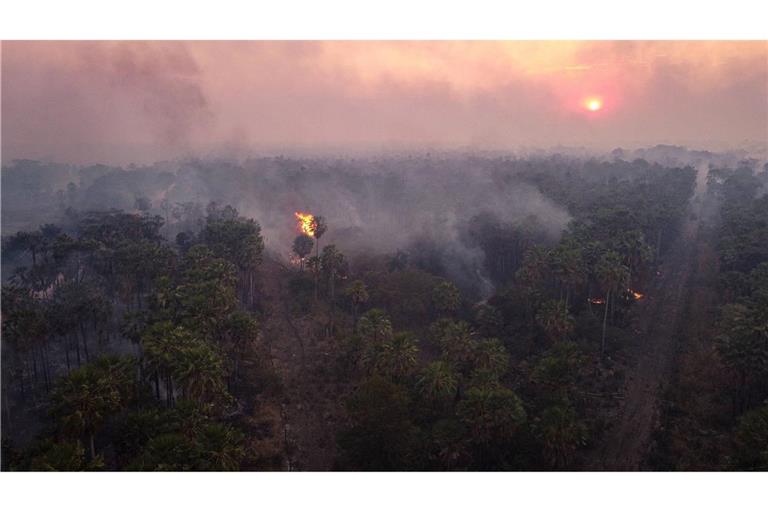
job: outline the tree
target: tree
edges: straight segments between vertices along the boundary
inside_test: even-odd
[[[58,442],[48,439],[42,442],[40,446],[35,447],[32,454],[28,466],[23,468],[33,471],[80,471],[99,470],[104,468],[104,460],[98,456],[87,461],[85,456],[85,452],[80,441],[71,442],[67,441]]]
[[[652,259],[653,255],[653,249],[646,243],[644,234],[640,229],[624,232],[618,243],[620,252],[624,255],[624,261],[627,267],[627,286],[632,288],[632,275],[640,266]]]
[[[375,375],[362,384],[347,402],[346,406],[352,426],[339,434],[338,442],[342,452],[342,461],[349,469],[368,470],[401,470],[414,467],[418,448],[418,430],[410,420],[408,395],[406,389],[393,383],[378,375]]]
[[[553,468],[558,469],[567,468],[572,461],[578,449],[586,444],[587,432],[585,425],[577,417],[576,410],[567,404],[556,404],[545,409],[535,425],[535,431],[542,443],[544,455]]]
[[[391,339],[393,332],[391,323],[385,312],[380,309],[371,309],[362,316],[358,322],[357,327],[357,331],[363,342],[367,346],[377,346]]]
[[[310,229],[312,234],[316,241],[316,255],[318,258],[320,253],[319,251],[320,249],[319,240],[327,230],[327,225],[323,216],[313,216],[313,217],[310,223]]]
[[[462,321],[456,322],[446,319],[434,323],[431,327],[431,335],[441,349],[443,358],[447,361],[461,374],[467,375],[472,366],[476,342],[475,339],[475,334],[467,323]]]
[[[321,261],[321,266],[329,285],[329,293],[331,314],[330,315],[330,333],[333,334],[334,330],[334,323],[336,299],[335,296],[336,282],[338,278],[345,278],[347,271],[347,264],[344,255],[337,249],[335,245],[328,245],[323,250]]]
[[[720,333],[716,339],[716,346],[724,362],[737,376],[738,384],[739,409],[743,410],[750,405],[752,392],[756,384],[768,377],[768,316],[762,308],[756,309],[744,304],[728,304],[723,307],[719,325]]]
[[[514,392],[498,384],[481,386],[468,389],[466,396],[457,406],[457,414],[468,430],[470,442],[477,447],[480,467],[487,467],[492,460],[496,460],[504,451],[503,447],[509,443],[526,421],[526,414],[521,400]]]
[[[733,462],[736,469],[741,470],[764,471],[768,468],[768,404],[748,412],[740,418],[734,435],[735,447]]]
[[[448,281],[443,281],[434,288],[432,294],[432,300],[436,311],[440,314],[447,314],[449,315],[455,312],[460,307],[460,294],[458,288],[452,283]]]
[[[226,395],[223,381],[224,373],[222,357],[210,346],[201,340],[192,338],[182,347],[176,355],[176,360],[172,362],[173,368],[172,372],[173,378],[181,387],[183,396],[194,401],[212,403],[214,398],[224,398]]]
[[[546,301],[541,307],[536,315],[536,320],[539,325],[544,331],[549,339],[553,342],[564,341],[574,331],[574,321],[573,317],[563,305],[563,301]]]
[[[550,257],[550,252],[546,248],[539,246],[533,246],[524,253],[522,264],[516,274],[517,278],[528,287],[535,288],[545,279],[547,271],[549,267]]]
[[[74,370],[59,383],[52,397],[53,407],[52,412],[66,433],[76,436],[85,435],[89,441],[91,459],[96,459],[96,451],[94,437],[109,415],[118,411],[131,400],[134,388],[135,362],[132,358],[116,358],[101,358],[93,363]]]
[[[243,446],[244,438],[242,433],[229,426],[219,423],[212,423],[204,428],[200,437],[201,458],[205,463],[204,468],[208,470],[223,471],[236,471],[240,469],[241,463],[245,456],[245,450]]]
[[[417,386],[426,397],[431,400],[446,400],[455,396],[457,390],[458,378],[455,371],[448,362],[441,360],[437,360],[429,364],[422,372],[417,382]]]
[[[351,282],[346,291],[346,293],[349,297],[352,303],[353,315],[353,324],[357,326],[358,312],[360,305],[368,302],[369,298],[369,294],[366,286],[363,281],[358,279]]]
[[[473,383],[485,382],[490,383],[498,381],[507,371],[509,367],[509,355],[506,349],[498,339],[494,338],[485,338],[478,341],[475,345],[473,352]]]
[[[221,213],[210,215],[207,219],[206,224],[201,233],[201,238],[216,257],[224,259],[235,265],[238,270],[240,277],[241,296],[244,302],[250,306],[254,305],[254,282],[256,271],[261,262],[264,245],[260,225],[252,219],[240,218],[236,210],[227,211],[228,206]]]
[[[596,273],[599,280],[606,294],[604,315],[602,327],[601,348],[601,357],[605,352],[605,342],[608,311],[611,304],[611,299],[616,293],[621,285],[626,282],[628,270],[622,262],[621,256],[613,251],[607,251],[597,264]]]
[[[174,389],[178,386],[184,397],[202,403],[211,401],[213,397],[227,398],[223,381],[224,374],[222,358],[213,347],[182,326],[175,326],[169,322],[158,322],[148,328],[143,338],[146,359],[149,367],[156,377],[156,394],[159,388],[158,380],[161,376],[165,383],[167,405],[172,406],[175,401]]]
[[[569,304],[570,294],[573,289],[584,282],[586,278],[586,272],[585,265],[581,249],[574,241],[563,241],[551,254],[552,266],[554,275],[565,288],[565,298],[563,306],[563,310],[567,313]]]
[[[303,272],[304,261],[307,255],[309,255],[313,247],[314,243],[311,237],[305,234],[299,234],[294,240],[292,248],[294,252],[299,259],[300,263],[300,268]]]
[[[372,347],[370,351],[369,357],[371,361],[370,365],[373,370],[391,378],[395,381],[400,381],[412,373],[416,367],[418,350],[417,341],[411,333],[398,333],[381,343]]]

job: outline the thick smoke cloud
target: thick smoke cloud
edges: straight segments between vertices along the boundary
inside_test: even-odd
[[[3,189],[13,197],[3,204],[3,233],[35,228],[44,222],[67,223],[67,207],[82,211],[116,208],[136,212],[139,204],[150,205],[152,213],[169,220],[162,233],[172,241],[180,231],[198,231],[207,204],[232,205],[244,216],[255,219],[261,224],[267,248],[274,256],[287,262],[298,230],[294,212],[302,211],[324,216],[330,228],[321,241],[322,245],[335,244],[351,258],[362,255],[384,255],[404,251],[414,264],[429,262],[429,267],[479,294],[487,295],[493,290],[484,266],[485,254],[472,234],[478,223],[509,226],[519,222],[536,231],[543,240],[557,241],[571,216],[519,176],[515,161],[505,158],[460,155],[410,156],[390,156],[370,159],[292,158],[264,158],[241,161],[227,160],[187,160],[129,168],[59,166],[22,161],[3,169]],[[186,205],[197,204],[197,218],[169,213],[175,209],[181,211]],[[30,217],[30,202],[36,204]]]

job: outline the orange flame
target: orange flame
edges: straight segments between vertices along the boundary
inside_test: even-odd
[[[645,295],[641,293],[628,288],[627,291],[632,295],[635,300],[639,300],[643,298],[644,296]]]
[[[593,304],[605,304],[605,300],[601,298],[589,298],[588,301]]]
[[[302,212],[295,212],[294,214],[298,222],[298,228],[300,232],[306,235],[313,237],[314,235],[314,230],[312,226],[315,217],[311,214]]]

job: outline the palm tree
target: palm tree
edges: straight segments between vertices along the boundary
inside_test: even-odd
[[[294,240],[292,248],[294,253],[296,254],[299,259],[300,263],[300,270],[304,271],[303,270],[304,261],[306,257],[311,251],[313,247],[314,243],[311,237],[305,234],[299,234]]]
[[[574,326],[574,321],[573,317],[563,305],[563,301],[547,301],[541,307],[536,315],[536,320],[551,341],[555,342],[562,341],[573,332]]]
[[[421,376],[417,382],[419,388],[430,400],[444,400],[449,398],[455,396],[458,384],[458,378],[454,369],[447,361],[438,360],[429,364],[423,371]]]
[[[583,283],[586,278],[585,266],[581,250],[575,243],[561,244],[552,254],[552,258],[553,270],[556,277],[565,288],[565,293],[564,310],[567,311],[569,304],[570,293],[573,288]]]
[[[620,255],[613,251],[607,251],[597,264],[596,274],[606,294],[605,308],[602,328],[601,349],[601,356],[603,356],[605,351],[605,342],[608,311],[611,304],[611,299],[622,284],[626,282],[628,271],[627,267],[622,263],[622,259]]]
[[[526,286],[534,288],[546,278],[546,272],[549,267],[550,259],[550,250],[538,245],[530,248],[525,252],[521,266],[516,275]]]
[[[357,325],[357,331],[365,345],[370,346],[376,346],[381,344],[390,339],[393,332],[391,322],[384,311],[380,309],[371,309],[361,317]]]
[[[473,356],[474,374],[475,380],[482,379],[493,381],[497,380],[505,374],[509,367],[509,355],[506,349],[498,339],[494,338],[484,338],[477,342],[475,346]]]
[[[638,229],[624,233],[619,242],[619,245],[624,256],[624,261],[628,267],[627,276],[627,287],[632,287],[631,279],[633,271],[637,269],[642,264],[650,260],[653,256],[652,248],[646,243],[644,233]]]
[[[314,277],[314,298],[316,302],[318,300],[319,292],[319,276],[321,268],[321,259],[316,256],[311,256],[307,261],[307,266],[312,273]]]
[[[566,468],[572,460],[577,450],[586,443],[587,432],[584,424],[578,420],[575,410],[566,404],[557,404],[544,410],[536,426],[536,432],[543,445],[543,451],[552,466],[557,469]]]
[[[207,469],[227,471],[236,471],[240,469],[240,464],[245,455],[245,451],[243,447],[244,436],[233,428],[220,423],[215,423],[206,427],[201,433],[201,450]]]
[[[346,291],[351,300],[353,309],[353,325],[357,325],[358,311],[360,305],[366,303],[369,299],[369,295],[365,283],[361,280],[354,280],[349,286]]]
[[[410,374],[416,368],[417,356],[418,352],[417,341],[411,333],[397,333],[390,339],[386,341],[374,349],[373,358],[373,365],[374,369],[396,380],[402,379]]]
[[[53,415],[58,417],[65,431],[78,436],[85,434],[89,440],[91,460],[96,458],[94,436],[109,414],[116,412],[129,400],[133,379],[133,370],[128,368],[127,361],[116,358],[105,358],[73,371],[60,382],[53,396]]]
[[[188,345],[181,348],[173,362],[173,378],[181,386],[183,397],[199,402],[203,402],[216,395],[224,395],[223,375],[224,376],[222,357],[207,344],[200,340],[193,340]]]
[[[457,287],[449,281],[443,281],[434,288],[432,292],[432,298],[433,304],[438,313],[447,314],[451,314],[460,308],[460,293]]]
[[[142,336],[142,342],[145,357],[149,371],[155,375],[155,387],[156,393],[159,399],[160,378],[163,378],[166,391],[166,406],[171,407],[174,403],[174,373],[179,355],[183,347],[195,342],[192,334],[181,326],[175,327],[171,321],[153,323]]]
[[[323,216],[313,216],[310,227],[312,234],[316,241],[316,255],[318,258],[320,253],[319,248],[320,250],[319,240],[327,230],[327,225]]]
[[[494,443],[502,443],[510,439],[527,418],[522,401],[515,393],[503,386],[496,384],[470,388],[464,399],[458,404],[457,413],[459,417],[469,430],[469,437],[472,442],[487,448]]]
[[[449,320],[445,322],[436,322],[432,327],[432,332],[436,339],[437,344],[441,348],[443,357],[455,367],[460,373],[467,374],[471,366],[475,347],[475,334],[467,323],[462,321],[456,322]]]
[[[323,270],[326,274],[329,282],[330,302],[331,309],[330,318],[330,333],[332,334],[334,330],[335,304],[335,288],[337,277],[344,277],[346,273],[346,261],[343,254],[337,250],[336,245],[328,245],[323,249],[323,253],[321,259],[321,265]]]

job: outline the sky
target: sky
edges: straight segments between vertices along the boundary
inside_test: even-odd
[[[226,41],[4,42],[2,46],[2,161],[27,158],[73,163],[141,164],[187,156],[247,156],[254,153],[397,151],[432,149],[515,150],[534,147],[574,146],[600,150],[668,144],[715,150],[765,146],[768,136],[768,42],[666,41],[446,41],[395,42],[389,41]]]

